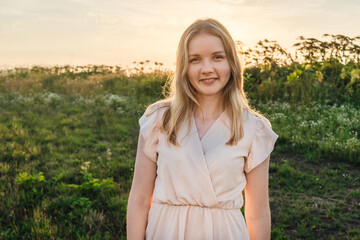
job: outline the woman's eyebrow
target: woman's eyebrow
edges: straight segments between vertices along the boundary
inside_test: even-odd
[[[225,51],[215,51],[217,52],[213,52],[212,55],[219,54],[225,54]],[[189,54],[189,57],[194,56],[200,56],[200,54],[195,54],[197,53],[193,54]]]
[[[213,55],[216,54],[222,54],[220,53],[225,54],[225,51],[217,51],[212,53]]]

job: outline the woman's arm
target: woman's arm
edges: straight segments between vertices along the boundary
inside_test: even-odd
[[[269,170],[269,165],[270,155],[268,158],[252,170],[246,175],[247,184],[245,188],[245,214],[246,222],[249,234],[251,240],[263,240],[270,239],[271,233],[271,217],[270,212],[268,192]]]
[[[130,240],[145,239],[145,231],[147,223],[148,212],[151,205],[151,200],[153,192],[155,182],[156,174],[156,164],[152,161],[145,155],[143,151],[144,145],[144,140],[143,136],[139,133],[139,138],[134,171],[134,175],[132,184],[129,196],[127,210],[127,239]]]

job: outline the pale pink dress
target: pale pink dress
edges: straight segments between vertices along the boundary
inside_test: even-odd
[[[157,164],[157,173],[153,195],[153,202],[149,211],[146,232],[146,239],[166,240],[171,239],[207,240],[220,239],[232,240],[249,239],[247,228],[240,209],[243,205],[243,197],[242,193],[246,184],[245,173],[249,172],[267,158],[272,151],[278,136],[262,118],[258,118],[244,110],[243,121],[244,137],[234,146],[225,145],[230,136],[230,120],[224,111],[200,140],[194,118],[191,118],[190,134],[186,123],[177,136],[180,147],[167,144],[165,135],[158,130],[165,107],[156,109],[150,117],[146,114],[153,111],[148,109],[139,121],[141,133],[145,141],[144,152],[149,158]]]

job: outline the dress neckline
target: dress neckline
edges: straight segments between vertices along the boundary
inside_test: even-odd
[[[200,138],[197,126],[196,127],[196,123],[195,118],[193,113],[192,116],[192,121],[193,127],[196,132],[198,139],[199,137],[200,142],[201,142],[205,139],[208,134],[220,120],[225,113],[226,111],[225,109],[217,118],[207,130],[201,138]]]

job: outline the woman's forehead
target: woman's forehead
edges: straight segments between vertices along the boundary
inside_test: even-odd
[[[199,54],[202,52],[210,52],[214,53],[219,52],[225,52],[224,45],[221,38],[211,34],[205,33],[199,33],[189,40],[188,47],[189,54]]]

